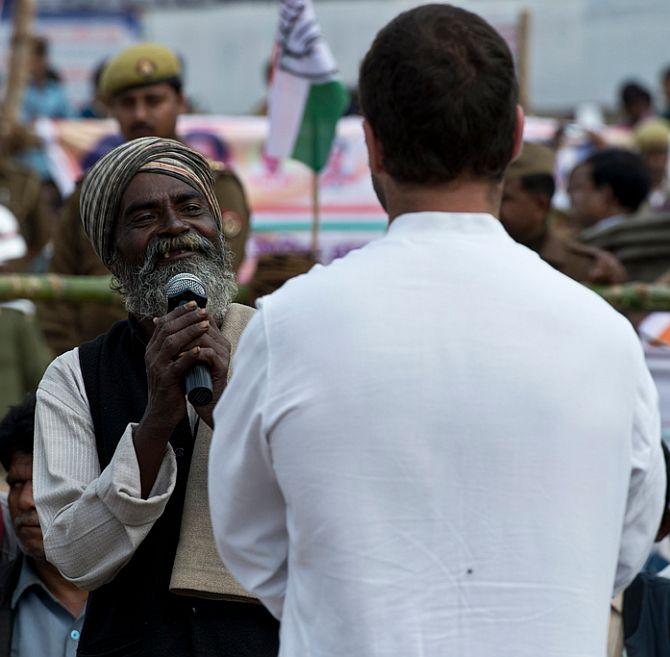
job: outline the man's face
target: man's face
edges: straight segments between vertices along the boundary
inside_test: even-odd
[[[139,317],[159,316],[166,312],[165,287],[169,279],[177,273],[191,272],[205,282],[208,292],[208,308],[213,317],[221,319],[235,292],[234,279],[217,221],[202,193],[179,179],[158,173],[139,173],[133,179],[123,195],[115,231],[116,250],[111,268],[122,286],[128,310]]]
[[[550,203],[538,194],[532,194],[525,190],[520,179],[505,180],[500,213],[500,220],[508,233],[515,241],[524,244],[529,244],[541,236],[544,230]]]
[[[611,214],[609,199],[611,192],[607,186],[596,188],[593,181],[590,165],[582,165],[574,169],[570,176],[567,190],[571,203],[571,214],[581,226],[586,227],[594,225]]]
[[[118,121],[121,132],[126,140],[149,136],[155,136],[165,138],[174,138],[176,133],[176,124],[178,116],[185,111],[185,102],[182,94],[178,94],[174,88],[168,83],[157,83],[120,92],[109,101],[110,114]]]
[[[46,77],[48,66],[47,56],[38,51],[33,51],[30,60],[30,75],[33,80],[41,80]]]
[[[44,549],[42,532],[40,528],[33,495],[32,479],[33,455],[18,451],[13,454],[7,477],[7,482],[10,488],[8,499],[9,512],[19,543],[24,554],[35,559],[44,559]]]

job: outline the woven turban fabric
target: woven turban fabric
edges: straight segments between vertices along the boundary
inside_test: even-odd
[[[178,141],[154,137],[145,137],[128,142],[116,148],[99,160],[86,176],[82,187],[80,210],[83,227],[99,257],[108,267],[113,250],[114,229],[123,195],[134,176],[141,172],[160,173],[178,178],[203,194],[220,228],[221,224],[221,213],[214,191],[214,181],[210,165],[204,157]]]

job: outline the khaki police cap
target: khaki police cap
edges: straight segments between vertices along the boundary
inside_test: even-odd
[[[158,83],[173,79],[181,79],[182,72],[180,62],[175,53],[160,44],[150,43],[145,43],[132,46],[124,50],[114,57],[106,64],[100,80],[99,90],[103,97],[110,97],[124,90],[135,87]]]
[[[638,149],[643,152],[653,150],[667,150],[670,144],[670,124],[665,120],[658,118],[651,118],[641,122],[634,130],[634,140]]]
[[[524,142],[522,151],[518,158],[511,163],[506,174],[506,179],[512,180],[521,178],[532,175],[547,174],[553,176],[555,171],[555,154],[553,150],[546,146],[540,144],[529,142]]]

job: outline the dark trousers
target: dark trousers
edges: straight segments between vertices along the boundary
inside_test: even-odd
[[[279,649],[279,623],[262,605],[242,602],[214,601],[183,597],[171,607],[168,617],[159,625],[148,627],[142,641],[111,652],[99,653],[100,657],[276,657]]]

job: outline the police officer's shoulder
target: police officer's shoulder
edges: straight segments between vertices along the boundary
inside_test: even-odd
[[[581,243],[573,239],[566,238],[564,241],[564,248],[569,252],[574,255],[593,260],[595,260],[606,252],[599,248]]]
[[[209,165],[215,180],[224,179],[235,180],[239,181],[238,175],[227,165],[219,161],[212,160],[208,160]]]

